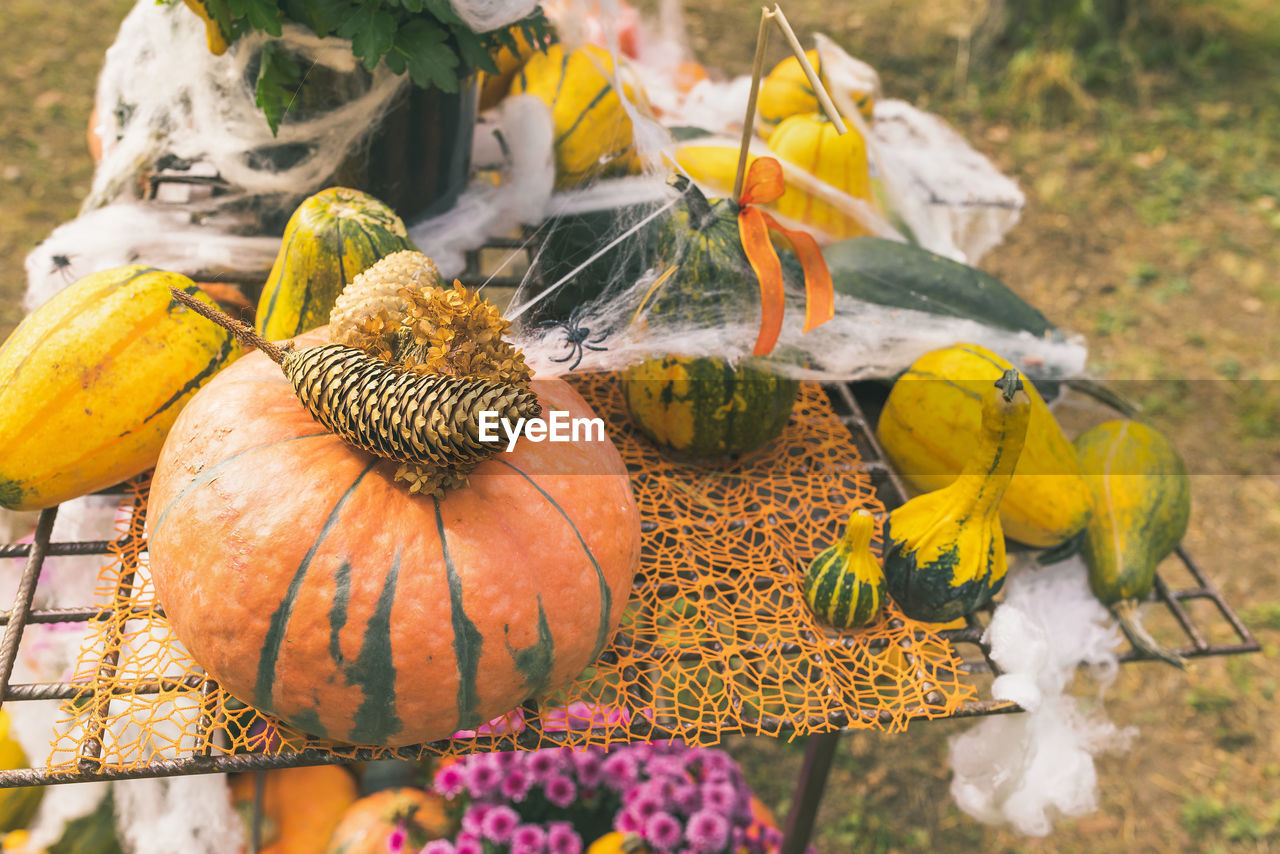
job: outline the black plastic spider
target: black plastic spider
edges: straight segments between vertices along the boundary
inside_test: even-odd
[[[559,363],[567,362],[573,358],[573,363],[567,370],[572,371],[579,365],[585,355],[584,350],[604,351],[608,348],[593,345],[600,344],[607,336],[607,331],[592,339],[590,329],[579,325],[582,306],[576,306],[565,321],[552,320],[544,321],[540,326],[547,327],[557,327],[563,329],[565,334],[565,346],[569,348],[569,352],[565,357],[550,360]]]
[[[51,273],[55,272],[60,273],[65,281],[70,281],[73,275],[71,271],[72,264],[71,260],[73,256],[65,254],[56,254],[51,257],[52,266]]]

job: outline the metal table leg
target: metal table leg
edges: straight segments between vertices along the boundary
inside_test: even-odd
[[[813,735],[808,738],[802,768],[797,782],[790,812],[785,827],[780,854],[803,854],[809,842],[818,810],[841,733],[830,732]]]

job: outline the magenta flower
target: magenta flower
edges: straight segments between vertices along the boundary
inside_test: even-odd
[[[671,799],[678,810],[687,815],[697,811],[702,804],[702,797],[698,786],[686,782],[675,786],[671,793]]]
[[[704,808],[726,814],[731,813],[738,801],[738,793],[732,785],[721,782],[704,784],[701,788],[701,792]]]
[[[660,851],[672,851],[681,839],[681,826],[679,821],[671,815],[665,812],[657,812],[646,820],[642,837],[653,847]]]
[[[452,799],[464,790],[466,781],[461,769],[455,763],[439,770],[434,777],[434,789],[444,797]]]
[[[550,822],[547,827],[547,842],[550,854],[582,854],[584,844],[582,839],[569,823],[563,822]]]
[[[482,725],[475,730],[459,730],[450,737],[457,739],[472,738],[478,735],[485,736],[498,736],[510,733],[517,734],[525,728],[525,723],[522,708],[517,708]]]
[[[506,843],[521,819],[514,809],[504,805],[498,805],[489,810],[482,823],[482,832],[484,837],[495,842]]]
[[[602,764],[602,770],[606,784],[615,791],[626,792],[639,778],[639,770],[637,760],[627,751],[620,751],[606,757]]]
[[[516,803],[522,802],[530,789],[532,781],[529,775],[522,769],[514,767],[506,771],[498,790],[504,798]]]
[[[473,796],[484,797],[492,793],[497,787],[501,780],[502,773],[493,765],[487,762],[473,762],[468,763],[467,775],[469,787]]]
[[[545,793],[548,801],[561,808],[566,808],[573,803],[577,796],[577,788],[569,777],[558,774],[549,778],[545,784]]]
[[[571,761],[577,773],[578,780],[584,787],[593,788],[599,785],[601,779],[602,757],[596,750],[587,749],[571,753]]]
[[[455,840],[455,854],[483,854],[483,845],[479,837],[470,833],[463,832],[458,834]]]
[[[628,725],[631,717],[629,710],[602,704],[589,704],[578,700],[563,708],[552,708],[544,710],[541,715],[543,729],[549,732],[584,731],[596,728],[608,728]]]
[[[558,749],[548,748],[530,752],[526,764],[530,775],[537,781],[544,781],[560,770],[561,763]]]
[[[730,826],[728,820],[721,814],[704,809],[695,813],[689,818],[685,832],[686,839],[695,850],[710,854],[723,851],[728,841]]]
[[[397,823],[396,828],[387,836],[387,850],[388,854],[402,854],[405,849],[408,834],[404,821],[402,820]]]
[[[528,854],[541,854],[545,851],[546,841],[546,833],[540,826],[533,824],[523,824],[516,828],[511,837],[511,846],[512,854],[517,854],[522,851]]]
[[[441,839],[429,841],[422,850],[420,854],[456,854],[456,850],[452,843],[447,840]]]
[[[639,833],[643,827],[643,823],[630,809],[625,809],[616,816],[614,823],[614,829],[623,833]]]
[[[478,835],[482,835],[484,821],[487,815],[492,809],[492,805],[481,803],[473,803],[468,807],[461,820],[462,829],[467,832]]]

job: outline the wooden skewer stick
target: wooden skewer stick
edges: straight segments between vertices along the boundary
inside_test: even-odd
[[[752,80],[742,134],[732,199],[735,203],[741,196],[746,169],[747,157],[754,128],[754,121],[760,84],[763,75],[769,30],[768,23],[775,13],[762,6],[762,15],[758,31],[757,44],[754,59]]]
[[[759,89],[764,70],[765,56],[768,40],[768,21],[774,21],[787,39],[790,48],[796,57],[812,88],[822,108],[840,135],[846,133],[848,129],[807,56],[794,31],[777,2],[771,10],[763,6],[754,60],[752,80],[744,123],[732,197],[736,202],[741,196],[750,144],[753,134]]]
[[[828,118],[836,128],[839,136],[847,132],[847,127],[807,56],[801,44],[779,5],[775,3],[773,11],[773,18],[787,39],[819,102]]]

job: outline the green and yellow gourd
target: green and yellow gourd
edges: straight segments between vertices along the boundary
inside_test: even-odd
[[[1190,513],[1190,485],[1184,462],[1170,442],[1156,430],[1140,422],[1116,420],[1103,423],[1081,434],[1076,440],[1081,466],[1095,503],[1095,513],[1088,526],[1082,550],[1094,594],[1113,611],[1134,646],[1153,657],[1181,666],[1181,658],[1161,648],[1136,620],[1137,605],[1151,593],[1158,564],[1177,547],[1187,529]]]
[[[989,602],[1003,585],[1007,564],[999,507],[1014,472],[1027,435],[1031,406],[1019,374],[1010,368],[986,391],[982,404],[981,431],[977,447],[956,480],[947,487],[914,498],[891,512],[885,534],[884,572],[889,593],[910,618],[931,622],[946,622],[966,615]]]
[[[884,573],[870,546],[875,526],[874,517],[866,510],[859,510],[850,516],[842,540],[818,555],[811,563],[807,571],[803,588],[806,602],[814,614],[836,628],[849,629],[867,625],[874,620],[884,602],[886,587]]]
[[[891,391],[877,425],[877,436],[890,462],[913,490],[926,493],[952,483],[980,440],[984,396],[988,387],[1014,365],[982,346],[963,343],[924,354],[899,378]],[[1020,460],[999,510],[1004,533],[1011,539],[1038,548],[1056,547],[1081,534],[1092,513],[1092,497],[1081,475],[1077,453],[1034,386],[1028,383],[1025,389],[1030,405],[1030,420]]]
[[[764,369],[761,363],[747,358],[735,364],[719,358],[671,355],[642,362],[622,373],[622,387],[628,410],[639,429],[661,447],[692,459],[712,459],[749,452],[778,437],[788,421],[800,383]],[[694,185],[680,182],[685,196],[656,240],[655,252],[659,268],[674,271],[656,293],[646,315],[655,319],[675,317],[682,321],[713,327],[729,318],[759,311],[753,297],[754,283],[743,276],[750,268],[739,238],[736,204],[723,198],[710,203]]]
[[[409,239],[403,221],[386,205],[365,193],[342,187],[331,187],[301,202],[286,226],[280,250],[259,299],[255,327],[258,334],[271,341],[292,337],[326,324],[339,294],[357,275],[388,254],[416,248]]]
[[[212,306],[213,302],[186,276],[142,266],[127,266],[95,273],[74,282],[28,316],[0,347],[0,506],[23,511],[44,508],[118,483],[154,466],[169,430],[182,409],[201,386],[242,353],[231,335],[199,318],[170,298],[170,286]]]

